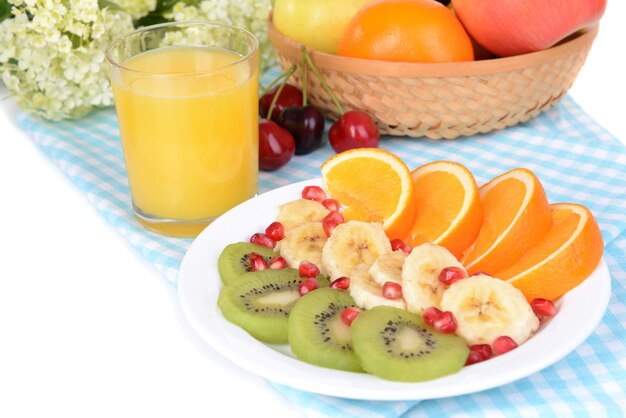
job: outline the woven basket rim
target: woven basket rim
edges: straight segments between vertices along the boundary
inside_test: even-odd
[[[594,25],[578,32],[569,39],[550,48],[540,51],[516,56],[467,62],[449,63],[420,63],[392,62],[345,57],[309,49],[311,56],[319,67],[326,69],[346,73],[375,76],[408,77],[452,77],[475,76],[514,71],[544,64],[555,61],[580,50],[593,42],[598,32],[598,25]],[[270,41],[279,52],[298,62],[301,55],[301,44],[281,33],[274,25],[271,13],[268,20],[268,29]]]

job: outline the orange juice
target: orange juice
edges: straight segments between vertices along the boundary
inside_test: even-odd
[[[153,229],[175,235],[195,235],[209,222],[233,206],[253,196],[257,189],[258,159],[258,69],[235,52],[209,47],[179,47],[162,48],[140,53],[120,63],[125,70],[111,77],[133,204],[140,221]],[[161,220],[174,220],[183,222],[165,222]]]

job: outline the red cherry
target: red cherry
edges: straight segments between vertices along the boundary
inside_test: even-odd
[[[432,326],[434,325],[434,322],[437,317],[442,313],[439,309],[433,306],[426,309],[424,311],[422,315],[424,321],[427,325]]]
[[[518,345],[513,339],[508,336],[501,336],[496,338],[492,344],[493,348],[493,352],[498,355],[501,355],[510,351],[518,347]]]
[[[319,288],[319,284],[315,279],[311,278],[307,278],[307,279],[301,282],[298,287],[298,292],[300,296],[303,296],[308,293]]]
[[[265,233],[266,235],[276,242],[281,240],[284,238],[285,234],[285,229],[282,223],[278,222],[273,222],[266,228]]]
[[[250,264],[250,267],[251,271],[259,271],[267,269],[269,266],[267,262],[264,257],[257,253],[252,252],[248,255]]]
[[[352,323],[356,318],[362,311],[362,310],[356,307],[350,307],[345,309],[340,313],[340,317],[341,319],[346,325],[351,326]]]
[[[250,239],[250,242],[259,245],[274,249],[273,248],[275,247],[275,242],[268,236],[264,233],[254,233]]]
[[[447,334],[454,333],[457,329],[458,325],[456,320],[452,312],[448,311],[444,311],[435,318],[433,322],[433,327],[438,331],[442,333]]]
[[[269,268],[272,269],[282,269],[287,267],[287,263],[285,259],[281,256],[277,256],[273,258],[272,258],[269,263]]]
[[[307,261],[302,261],[299,266],[299,276],[303,278],[313,278],[320,274],[320,270],[319,269],[314,263]]]
[[[318,186],[307,186],[302,190],[301,197],[304,199],[316,201],[320,203],[326,199],[326,194],[322,188]]]
[[[341,116],[331,127],[329,133],[329,141],[333,149],[338,153],[351,149],[358,148],[375,148],[379,146],[380,133],[375,123],[369,115],[360,111],[348,111]]]
[[[387,281],[389,282],[385,282],[382,288],[382,294],[385,298],[390,299],[398,299],[402,297],[402,289],[401,285],[395,282]]]
[[[294,139],[295,143],[295,155],[302,155],[309,154],[321,146],[324,129],[325,121],[323,113],[318,107],[311,105],[305,106],[294,106],[288,107],[282,110],[277,119],[277,123],[290,132]]]
[[[285,84],[275,104],[271,117],[268,116],[270,106],[279,86],[275,87],[260,98],[259,103],[259,112],[261,117],[270,119],[276,121],[281,111],[286,107],[299,106],[303,105],[303,96],[300,89],[290,84]]]
[[[339,203],[334,199],[329,199],[326,199],[321,202],[323,206],[327,208],[329,211],[334,212],[338,212],[340,208],[340,207]]]
[[[453,266],[449,267],[443,268],[438,277],[438,280],[442,283],[446,285],[450,285],[455,282],[459,280],[467,277],[466,271],[458,267]]]
[[[262,118],[259,122],[259,169],[267,171],[276,170],[284,165],[292,158],[295,153],[295,142],[291,134],[274,122]]]
[[[345,276],[341,276],[330,283],[329,287],[332,288],[343,290],[347,290],[349,288],[350,284],[350,280],[349,278]]]
[[[465,365],[473,364],[487,360],[492,357],[492,352],[491,347],[487,344],[476,344],[469,347],[470,351]]]
[[[399,239],[394,239],[391,241],[391,245],[392,251],[402,250],[401,251],[407,254],[411,254],[412,248],[407,244],[403,241]]]
[[[557,313],[557,309],[553,302],[549,300],[541,298],[536,298],[531,301],[530,305],[533,311],[538,318],[541,319],[545,317],[554,317]]]

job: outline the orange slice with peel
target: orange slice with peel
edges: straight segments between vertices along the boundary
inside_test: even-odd
[[[321,167],[322,176],[324,184],[331,197],[339,201],[342,207],[342,214],[346,220],[355,220],[382,223],[387,236],[392,239],[405,237],[413,223],[415,215],[415,192],[410,170],[400,158],[389,152],[376,148],[359,148],[340,153],[327,160]]]
[[[465,252],[461,261],[470,274],[481,272],[492,275],[514,264],[543,238],[552,225],[551,209],[541,182],[532,171],[522,168],[516,168],[497,177],[479,188],[483,212],[483,219],[481,228],[475,241]]]
[[[416,196],[416,215],[414,223],[405,241],[412,246],[416,246],[426,242],[431,242],[447,248],[458,260],[462,255],[463,251],[473,243],[479,232],[482,222],[482,206],[476,182],[470,171],[461,164],[449,161],[436,161],[417,168],[412,173]]]
[[[541,241],[524,255],[518,262],[494,275],[499,278],[507,280],[516,287],[521,290],[529,301],[535,298],[542,298],[553,300],[561,296],[578,285],[594,271],[601,259],[604,245],[599,227],[592,214],[588,209],[581,205],[561,203],[551,205],[553,225]]]

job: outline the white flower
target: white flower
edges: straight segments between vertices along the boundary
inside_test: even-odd
[[[157,0],[110,0],[119,6],[123,9],[133,17],[133,19],[138,19],[146,15],[150,12],[155,10],[157,4]]]

